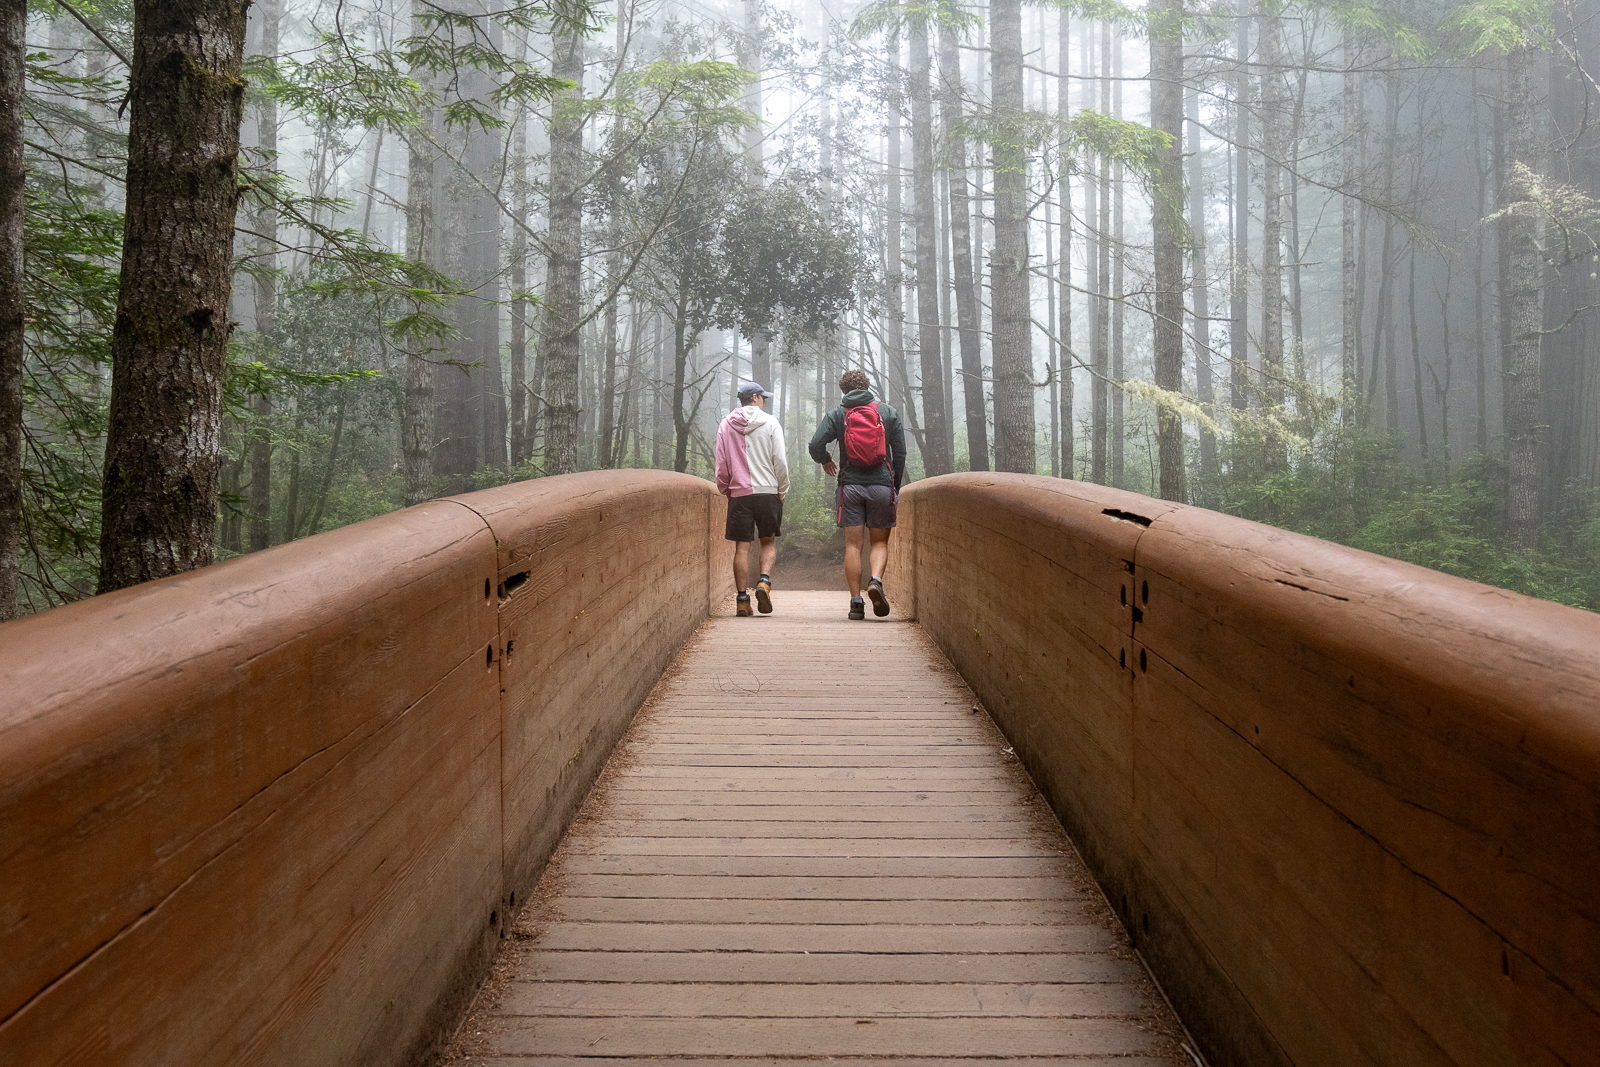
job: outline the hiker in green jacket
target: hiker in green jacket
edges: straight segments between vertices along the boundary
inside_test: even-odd
[[[839,475],[836,523],[844,529],[846,540],[845,575],[851,596],[849,619],[865,619],[861,582],[861,550],[864,530],[870,537],[870,579],[865,590],[879,618],[889,614],[890,606],[881,584],[890,533],[896,523],[897,496],[904,476],[906,451],[903,427],[898,411],[885,403],[875,401],[865,372],[854,368],[841,375],[842,405],[824,415],[809,445],[809,454],[830,476]],[[840,460],[837,464],[827,447],[834,441],[842,442]]]

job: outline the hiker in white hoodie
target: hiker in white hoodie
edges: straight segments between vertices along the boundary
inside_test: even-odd
[[[737,597],[737,617],[752,616],[749,586],[749,546],[758,535],[761,543],[761,573],[754,590],[761,614],[771,613],[771,575],[776,560],[776,538],[781,535],[783,501],[790,486],[783,430],[778,420],[764,411],[768,394],[760,384],[748,381],[739,385],[739,405],[720,422],[715,449],[717,490],[729,498],[725,538],[736,543],[733,566]]]

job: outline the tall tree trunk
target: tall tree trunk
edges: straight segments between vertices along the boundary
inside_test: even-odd
[[[249,550],[259,551],[271,546],[272,495],[271,490],[273,445],[272,424],[274,400],[270,391],[264,390],[252,398],[253,425],[249,445],[250,484],[248,504],[250,515]],[[260,236],[255,252],[259,269],[253,278],[255,326],[266,356],[270,353],[276,321],[277,301],[278,230],[279,214],[274,203],[263,197],[251,225]],[[275,97],[262,93],[256,116],[258,150],[265,168],[277,170],[278,117]],[[267,58],[277,57],[284,0],[264,0],[261,9],[261,54]]]
[[[1392,312],[1392,274],[1394,254],[1394,212],[1392,208],[1398,116],[1398,80],[1395,61],[1391,61],[1385,80],[1386,112],[1383,155],[1382,209],[1384,213],[1384,229],[1379,267],[1378,300],[1375,315],[1372,351],[1367,392],[1368,405],[1376,406],[1378,377],[1384,369],[1385,359],[1391,365],[1393,361],[1389,322]],[[1396,412],[1393,405],[1385,403],[1385,426],[1391,433],[1395,428]]]
[[[1408,256],[1408,303],[1415,410],[1418,421],[1419,449],[1425,478],[1431,483],[1433,475],[1425,415],[1425,402],[1417,312],[1416,289],[1416,249],[1413,241]]]
[[[1474,299],[1475,328],[1474,333],[1476,414],[1476,447],[1486,455],[1489,448],[1487,388],[1487,340],[1484,309],[1484,271],[1486,227],[1475,226]],[[1476,217],[1481,219],[1489,214],[1488,185],[1493,162],[1485,160],[1482,143],[1478,99],[1478,66],[1474,64],[1472,72],[1472,96],[1473,164],[1476,181]]]
[[[1167,134],[1170,141],[1157,152],[1152,184],[1154,265],[1153,379],[1158,387],[1174,393],[1182,392],[1183,312],[1183,187],[1182,154],[1183,114],[1183,0],[1161,0],[1150,15],[1150,102],[1152,128]],[[1159,494],[1165,500],[1185,501],[1182,419],[1178,412],[1163,404],[1157,411]]]
[[[1507,212],[1505,224],[1508,274],[1500,280],[1510,341],[1503,353],[1509,486],[1507,524],[1512,543],[1523,552],[1536,549],[1540,519],[1540,481],[1542,473],[1540,327],[1540,289],[1542,281],[1537,222],[1531,210]],[[1506,62],[1508,157],[1504,205],[1518,205],[1533,201],[1539,133],[1533,80],[1535,59],[1530,46],[1521,45],[1508,51]]]
[[[1191,89],[1185,93],[1189,136],[1189,202],[1190,226],[1193,237],[1193,322],[1197,399],[1209,414],[1215,403],[1210,327],[1211,323],[1203,160],[1199,119],[1199,90]],[[1217,438],[1210,428],[1203,425],[1199,428],[1201,481],[1205,492],[1209,493],[1218,473]]]
[[[1108,475],[1109,395],[1110,360],[1109,355],[1109,305],[1111,209],[1111,167],[1109,157],[1102,154],[1099,160],[1098,184],[1090,187],[1094,193],[1091,212],[1096,218],[1093,232],[1091,299],[1092,353],[1093,375],[1091,387],[1091,480],[1098,484],[1107,484]],[[1109,21],[1101,21],[1100,53],[1099,112],[1110,114],[1111,32]]]
[[[742,68],[758,75],[762,72],[761,37],[761,6],[759,0],[743,0],[744,29],[738,62]],[[751,378],[768,389],[773,387],[770,380],[772,373],[769,338],[759,333],[751,339]],[[754,165],[750,170],[750,182],[755,187],[762,183],[763,140],[768,134],[763,121],[745,130],[745,147],[747,156]],[[742,103],[746,110],[760,119],[763,114],[761,83],[757,77],[744,86]]]
[[[23,388],[26,304],[24,249],[25,187],[26,175],[23,146],[26,33],[26,0],[0,0],[0,621],[15,618],[19,612],[23,510],[22,452]]]
[[[950,473],[954,468],[947,444],[946,412],[944,405],[938,275],[937,201],[934,192],[934,167],[930,54],[927,18],[913,18],[908,25],[909,79],[911,109],[913,204],[919,349],[922,384],[924,443],[923,457],[926,476]]]
[[[1057,328],[1061,342],[1060,358],[1062,430],[1059,447],[1061,477],[1075,478],[1074,374],[1076,359],[1073,349],[1072,237],[1073,229],[1073,202],[1068,168],[1063,165],[1061,179],[1061,257],[1059,287],[1059,315]],[[1058,146],[1063,162],[1067,157],[1070,141],[1065,124],[1070,115],[1070,82],[1069,61],[1071,42],[1069,12],[1064,8],[1059,12],[1058,47],[1060,68],[1058,72],[1058,119],[1062,124]]]
[[[940,33],[941,115],[947,153],[946,166],[949,174],[950,222],[954,287],[969,468],[975,471],[990,469],[978,305],[974,275],[967,147],[962,131],[962,85],[957,30],[948,20],[941,20]]]
[[[1249,37],[1248,0],[1236,0],[1235,37],[1236,66],[1233,97],[1234,140],[1233,211],[1233,259],[1230,288],[1230,406],[1237,412],[1248,408],[1248,381],[1249,359],[1248,332],[1250,262],[1249,257],[1250,124]],[[1234,467],[1239,468],[1239,449],[1236,444]]]
[[[1112,164],[1111,299],[1110,317],[1111,377],[1114,383],[1111,393],[1110,463],[1110,483],[1115,487],[1126,488],[1126,438],[1125,415],[1127,396],[1122,387],[1126,377],[1124,336],[1126,315],[1125,287],[1127,248],[1125,225],[1125,169],[1120,157]],[[1124,41],[1119,27],[1113,37],[1112,64],[1112,115],[1119,120],[1123,117],[1123,57]]]
[[[432,498],[433,407],[434,373],[429,341],[419,336],[408,341],[406,363],[406,392],[402,415],[401,442],[405,505],[412,506]],[[406,213],[406,257],[414,262],[435,264],[435,221],[434,210],[437,158],[434,136],[439,124],[435,111],[425,111],[417,128],[408,136],[408,165]],[[413,0],[411,29],[414,36],[425,33],[424,0]],[[412,70],[412,74],[424,91],[432,89],[435,78],[423,65]]]
[[[1544,431],[1540,442],[1547,463],[1542,476],[1543,508],[1557,504],[1564,489],[1588,491],[1600,487],[1600,316],[1594,310],[1600,303],[1600,279],[1594,270],[1594,256],[1600,248],[1588,235],[1569,234],[1570,245],[1559,254],[1543,292],[1542,398]],[[1600,55],[1600,27],[1596,27],[1593,3],[1552,5],[1560,43],[1549,60],[1548,113],[1553,130],[1560,134],[1548,158],[1549,176],[1593,199],[1600,198],[1600,134],[1593,117],[1596,99],[1585,76]]]
[[[687,470],[690,420],[684,408],[689,352],[692,343],[686,332],[687,300],[680,298],[677,308],[677,313],[674,319],[674,374],[672,390],[671,407],[675,434],[673,470],[681,473]]]
[[[516,118],[513,148],[513,198],[517,220],[512,227],[511,274],[512,302],[510,312],[511,339],[509,348],[510,370],[510,457],[512,465],[523,464],[528,458],[530,449],[527,431],[528,396],[526,379],[527,319],[529,307],[525,294],[528,288],[527,267],[527,236],[525,228],[529,212],[527,161],[527,130],[530,119],[525,109]]]
[[[604,470],[616,465],[612,447],[615,430],[616,390],[616,375],[619,350],[619,322],[621,294],[609,301],[604,316],[603,354],[600,370],[601,379],[598,391],[597,465]],[[606,283],[608,292],[621,274],[621,254],[614,251],[608,257]],[[614,250],[620,243],[620,233],[614,225],[611,245]]]
[[[1285,101],[1282,88],[1281,21],[1276,15],[1263,14],[1259,17],[1258,44],[1263,67],[1260,79],[1263,158],[1262,167],[1261,339],[1260,346],[1263,415],[1282,416],[1285,398],[1284,362],[1281,175],[1285,150],[1283,131]],[[1284,469],[1283,447],[1274,439],[1263,440],[1263,469],[1269,473]]]
[[[1357,202],[1356,169],[1359,121],[1354,50],[1349,31],[1343,37],[1343,57],[1345,68],[1342,87],[1343,133],[1341,187],[1341,381],[1340,402],[1341,422],[1346,428],[1354,426],[1358,388],[1356,360],[1356,349],[1358,333],[1356,278],[1357,238],[1356,215]]]
[[[889,83],[886,103],[889,118],[885,148],[885,193],[884,248],[885,268],[889,289],[889,313],[886,325],[886,371],[879,385],[888,401],[900,409],[918,451],[926,460],[925,435],[918,417],[915,393],[904,348],[904,330],[906,289],[904,281],[903,183],[902,154],[900,41],[897,34],[891,34],[887,46],[889,58]]]
[[[544,459],[546,474],[574,473],[578,468],[578,445],[581,272],[583,94],[583,36],[574,29],[565,29],[553,42],[552,75],[574,82],[574,89],[553,99],[550,132],[548,243],[544,325],[540,356],[544,365],[546,406]]]
[[[123,252],[118,307],[112,338],[113,382],[104,471],[99,589],[103,592],[204,566],[215,559],[221,431],[244,84],[242,65],[248,0],[136,0]]]
[[[991,0],[992,99],[998,127],[993,153],[994,189],[994,242],[991,266],[992,309],[994,348],[996,470],[1032,474],[1036,469],[1028,219],[1026,133],[1020,0]]]

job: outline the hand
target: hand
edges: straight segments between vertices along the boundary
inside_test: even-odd
[[[830,460],[822,466],[826,475],[830,477],[836,476],[838,472],[837,464],[834,461]]]

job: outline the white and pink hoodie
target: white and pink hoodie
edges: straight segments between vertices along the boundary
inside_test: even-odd
[[[738,407],[724,418],[719,426],[715,449],[716,479],[719,492],[731,498],[755,494],[776,494],[783,498],[790,487],[784,436],[780,422],[757,406]]]

